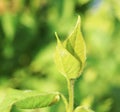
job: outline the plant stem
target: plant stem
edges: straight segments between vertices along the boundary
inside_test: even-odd
[[[73,79],[69,80],[68,78],[67,82],[68,80],[68,87],[69,99],[68,108],[68,112],[73,112],[74,106],[74,81],[76,80]]]
[[[62,94],[60,94],[63,101],[65,105],[66,112],[69,112],[67,111],[68,109],[68,103],[66,97]]]

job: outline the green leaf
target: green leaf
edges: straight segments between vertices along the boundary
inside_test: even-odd
[[[80,69],[80,65],[81,66],[79,62],[71,53],[66,50],[60,41],[58,37],[57,38],[57,45],[55,55],[55,62],[58,69],[64,76],[69,78],[70,80],[72,78],[73,79],[77,77],[75,76],[79,73]]]
[[[62,43],[59,38],[57,34],[58,33],[54,33],[56,34],[57,41],[57,45],[55,55],[55,62],[59,71],[67,78],[70,79],[75,79],[80,76],[81,73],[85,64],[86,56],[86,48],[85,43],[83,39],[82,35],[80,31],[80,16],[78,16],[78,19],[75,27],[73,31],[69,37]]]
[[[65,45],[67,50],[73,54],[81,63],[82,61],[83,67],[86,59],[86,47],[85,43],[83,39],[82,33],[80,31],[80,16],[78,16],[78,19],[75,27],[73,31],[69,37],[65,40]]]
[[[44,107],[49,106],[55,103],[59,100],[59,93],[41,93],[38,91],[30,91],[32,90],[24,91],[17,90],[11,89],[7,89],[9,90],[5,90],[3,93],[2,100],[0,102],[0,112],[11,112],[9,111],[13,108],[11,107],[15,107],[21,109],[32,109]]]
[[[73,111],[76,112],[94,112],[94,111],[84,106],[80,106],[78,107]]]

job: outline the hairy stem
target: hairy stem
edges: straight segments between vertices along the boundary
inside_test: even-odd
[[[74,106],[74,81],[76,80],[72,79],[71,80],[67,80],[68,82],[68,87],[69,99],[68,108],[68,112],[73,112]]]

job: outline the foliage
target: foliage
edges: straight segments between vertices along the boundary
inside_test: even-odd
[[[17,108],[22,109],[34,109],[48,106],[53,104],[59,100],[59,94],[57,93],[42,93],[38,91],[29,91],[31,90],[22,91],[10,89],[6,89],[8,90],[4,90],[1,102],[0,103],[0,111],[3,112],[11,112],[9,111],[13,109],[13,107],[17,109]]]
[[[83,106],[80,106],[76,108],[74,112],[94,112],[88,108]]]
[[[0,88],[4,88],[9,87],[22,90],[27,89],[45,91],[45,92],[58,91],[62,92],[67,98],[68,96],[65,78],[59,75],[53,62],[53,54],[55,43],[54,32],[58,31],[62,41],[70,30],[75,22],[77,15],[81,15],[82,23],[81,27],[84,38],[87,44],[87,60],[84,68],[85,68],[80,78],[77,79],[75,83],[75,98],[74,96],[75,103],[74,107],[81,105],[92,108],[96,112],[119,112],[120,110],[119,104],[120,100],[120,60],[120,30],[119,32],[120,26],[120,4],[119,0],[74,0],[36,0],[1,0],[0,3]],[[41,109],[40,111],[45,112],[64,112],[64,107],[60,100],[60,102],[50,108]],[[1,92],[4,89],[0,89],[0,97],[2,97]],[[37,110],[29,110],[29,112],[34,111],[39,111]]]

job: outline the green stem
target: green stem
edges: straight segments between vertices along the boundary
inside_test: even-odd
[[[60,94],[63,101],[65,105],[66,112],[67,112],[68,108],[68,103],[66,97],[62,94]]]
[[[74,81],[76,80],[72,79],[71,80],[67,80],[68,82],[68,87],[69,99],[68,108],[68,112],[73,112],[74,106]]]

